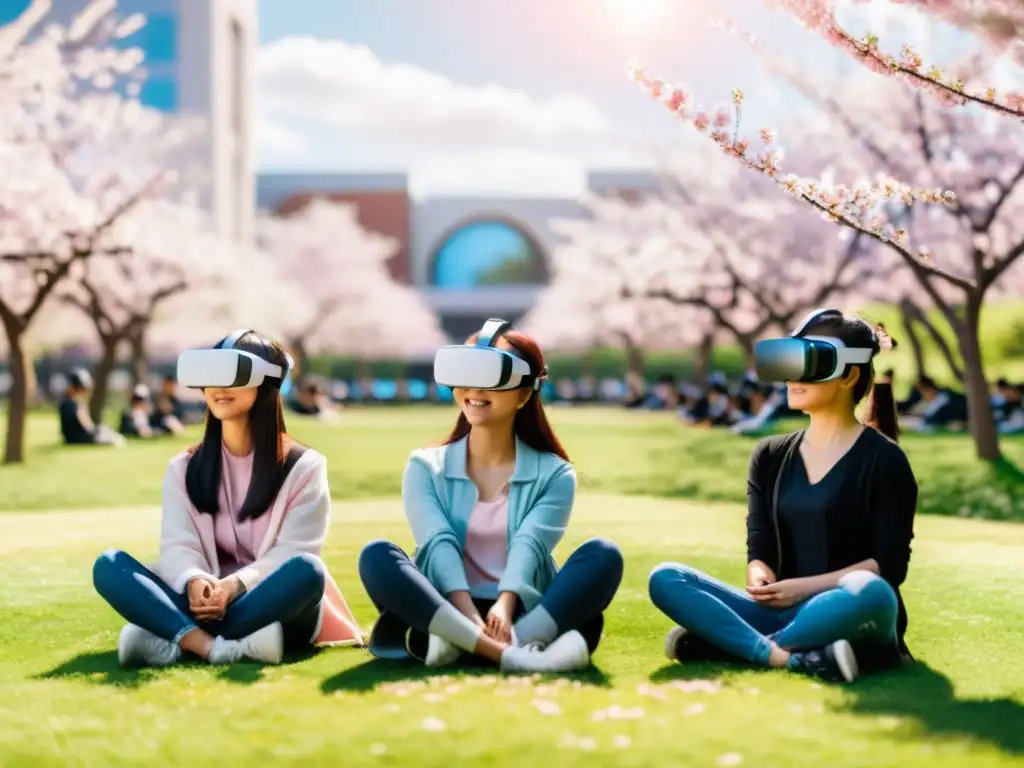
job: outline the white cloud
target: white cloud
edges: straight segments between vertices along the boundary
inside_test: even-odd
[[[260,48],[257,62],[259,162],[261,168],[292,169],[316,167],[342,170],[357,161],[362,167],[401,168],[442,169],[448,178],[471,172],[473,163],[500,151],[530,158],[529,167],[540,169],[539,155],[568,157],[578,162],[610,165],[635,163],[636,152],[625,147],[624,135],[594,103],[579,94],[563,93],[542,99],[496,84],[477,86],[459,84],[439,74],[414,65],[383,62],[367,48],[334,40],[290,36]],[[512,162],[499,163],[510,171]],[[452,162],[462,169],[452,173]]]

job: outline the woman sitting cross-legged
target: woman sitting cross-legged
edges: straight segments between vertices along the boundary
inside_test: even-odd
[[[564,672],[586,668],[602,634],[604,612],[618,589],[624,567],[620,550],[611,542],[594,538],[578,548],[558,571],[551,554],[568,527],[576,489],[576,474],[547,419],[537,391],[547,374],[540,348],[525,334],[507,330],[508,324],[492,319],[466,345],[442,348],[434,359],[437,384],[451,387],[461,412],[454,430],[442,445],[412,452],[403,479],[403,503],[417,546],[414,562],[396,545],[382,540],[369,543],[359,557],[361,580],[381,613],[370,639],[370,652],[380,658],[416,658],[431,666],[450,664],[466,652],[488,660],[508,672]]]
[[[246,659],[278,664],[286,650],[298,650],[314,644],[362,644],[362,635],[345,601],[321,560],[331,509],[325,457],[299,445],[286,434],[279,389],[291,363],[281,346],[250,331],[237,331],[210,349],[185,352],[178,360],[178,377],[182,385],[203,388],[209,412],[203,442],[172,460],[163,481],[160,557],[151,570],[119,549],[106,552],[95,562],[93,577],[96,590],[129,624],[120,632],[119,658],[122,665],[165,665],[178,662],[186,651],[215,665]]]
[[[663,563],[651,573],[649,588],[653,603],[679,625],[668,634],[665,653],[678,660],[729,658],[798,671],[836,681],[851,681],[862,671],[899,665],[909,654],[904,641],[907,619],[899,589],[907,574],[918,490],[910,464],[898,445],[895,406],[889,382],[875,383],[865,425],[855,418],[854,409],[873,387],[873,356],[893,343],[883,330],[833,309],[812,313],[791,337],[760,342],[756,350],[759,379],[787,381],[789,406],[811,416],[807,430],[763,440],[754,451],[749,470],[747,532],[748,566],[745,590],[732,587],[690,566]]]

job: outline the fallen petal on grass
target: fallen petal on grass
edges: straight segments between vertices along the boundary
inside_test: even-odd
[[[613,737],[612,744],[617,748],[624,749],[631,746],[631,739],[628,735],[620,734]]]
[[[718,766],[735,766],[740,764],[743,762],[743,758],[741,754],[735,752],[731,752],[722,755],[716,760]]]
[[[446,722],[437,718],[429,717],[422,720],[422,726],[425,731],[436,732],[442,731],[446,729]]]
[[[531,701],[531,705],[543,715],[557,715],[561,714],[561,707],[555,702],[542,699],[535,699]]]
[[[369,753],[374,756],[383,756],[387,751],[387,746],[380,743],[376,743],[369,746]]]
[[[395,703],[390,703],[382,706],[381,709],[382,711],[392,713],[397,713],[401,711],[401,707]]]
[[[698,702],[689,705],[682,710],[684,715],[690,716],[699,714],[704,712],[706,707],[704,703]]]
[[[423,700],[428,703],[441,703],[446,701],[446,697],[440,693],[428,693],[423,696]]]
[[[610,719],[615,720],[622,720],[639,719],[643,718],[645,713],[641,707],[625,708],[614,705],[609,708],[597,711],[592,716],[592,720],[599,722]]]

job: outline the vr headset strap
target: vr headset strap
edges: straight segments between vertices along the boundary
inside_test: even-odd
[[[239,329],[223,339],[213,348],[218,349],[232,349],[241,337],[249,333],[254,332],[250,329]]]
[[[491,318],[486,321],[478,334],[476,346],[481,347],[494,347],[500,337],[504,333],[511,327],[511,322],[504,320],[495,318]]]
[[[830,317],[841,318],[842,314],[839,310],[827,308],[818,308],[807,314],[796,328],[790,333],[790,337],[801,337],[809,327],[821,321]]]

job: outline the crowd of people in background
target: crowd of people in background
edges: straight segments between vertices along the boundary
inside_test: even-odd
[[[120,415],[119,428],[116,432],[102,423],[94,423],[89,407],[95,385],[88,370],[78,368],[67,374],[67,386],[58,407],[60,430],[64,443],[70,445],[104,445],[122,448],[128,439],[148,439],[161,436],[181,434],[185,429],[183,405],[177,394],[177,382],[173,376],[165,376],[155,399],[146,385],[138,384],[131,392],[127,406]]]
[[[541,393],[548,404],[566,406],[604,404],[639,410],[674,411],[682,425],[705,428],[727,428],[737,434],[757,434],[782,418],[800,415],[788,407],[785,386],[766,385],[750,374],[731,382],[722,372],[711,373],[706,384],[678,380],[671,374],[659,376],[650,386],[637,376],[597,378],[589,375],[546,382]],[[186,424],[201,422],[206,410],[201,398],[180,395],[174,376],[163,376],[155,397],[144,383],[133,387],[116,431],[93,421],[88,411],[94,385],[89,371],[79,367],[66,374],[67,386],[58,408],[61,434],[65,443],[123,446],[128,439],[150,439],[182,433]],[[450,391],[419,379],[336,381],[317,375],[306,375],[285,387],[282,393],[289,413],[331,421],[347,403],[384,403],[451,402]],[[896,403],[903,429],[909,431],[966,430],[968,404],[964,394],[924,376],[912,386],[906,398]],[[992,406],[999,431],[1004,434],[1024,434],[1024,384],[1001,379],[993,386]],[[885,370],[880,378],[891,382],[894,372]]]
[[[661,410],[674,410],[684,424],[708,427],[728,427],[737,433],[755,433],[782,417],[800,415],[788,408],[785,386],[765,385],[749,374],[731,385],[723,374],[717,373],[711,376],[707,385],[699,386],[691,382],[678,383],[671,374],[660,377],[648,393],[642,390],[625,401],[626,407]],[[960,431],[967,428],[968,415],[966,395],[951,388],[942,387],[929,377],[923,375],[911,388],[907,398],[896,403],[902,429],[927,433],[938,429]],[[1024,434],[1024,383],[1015,384],[1006,379],[999,379],[993,388],[991,404],[999,432],[1003,434]],[[880,375],[879,380],[892,383],[895,371],[887,370]]]

